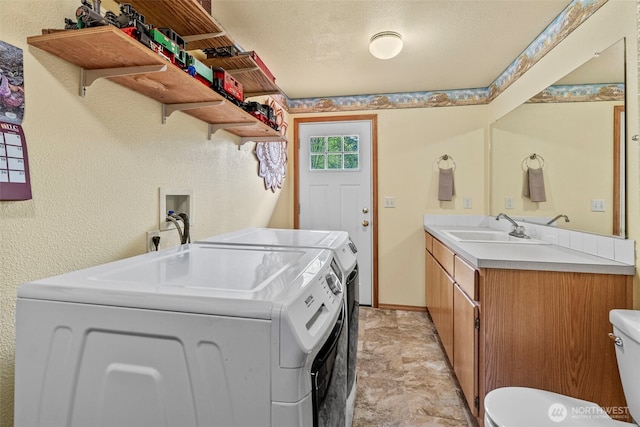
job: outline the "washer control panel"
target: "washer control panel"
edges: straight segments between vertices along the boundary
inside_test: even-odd
[[[326,335],[333,327],[344,302],[343,284],[333,268],[340,268],[333,262],[333,257],[329,257],[318,270],[313,272],[309,271],[308,282],[302,287],[303,291],[283,309],[283,314],[287,321],[281,322],[280,329],[281,350],[280,355],[280,367],[299,367],[304,361],[305,357],[325,339]],[[297,345],[290,345],[295,341]]]

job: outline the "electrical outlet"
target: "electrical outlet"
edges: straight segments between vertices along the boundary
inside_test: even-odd
[[[395,208],[396,206],[396,201],[395,197],[390,197],[386,196],[385,198],[384,196],[384,208]]]
[[[147,244],[147,252],[157,251],[155,245],[152,238],[156,237],[160,238],[160,242],[162,240],[161,237],[161,233],[158,231],[154,231],[150,232],[147,232],[147,240],[146,238]]]
[[[605,200],[603,199],[592,199],[591,202],[591,211],[594,212],[604,212],[606,211],[605,206]]]
[[[471,209],[472,207],[472,198],[469,196],[464,196],[463,199],[463,208],[466,209]]]
[[[181,244],[179,235],[172,223],[170,230],[158,230],[146,232],[146,248],[147,252],[153,252],[157,250],[153,241],[153,237],[157,236],[160,237],[159,245],[158,246],[158,250],[166,249],[173,246],[177,246]]]
[[[512,197],[506,197],[505,200],[505,209],[513,209],[514,207],[514,202]]]

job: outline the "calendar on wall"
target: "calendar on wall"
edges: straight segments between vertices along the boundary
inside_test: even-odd
[[[22,128],[20,125],[0,121],[0,201],[4,201],[27,200],[32,198],[28,162],[26,142]]]

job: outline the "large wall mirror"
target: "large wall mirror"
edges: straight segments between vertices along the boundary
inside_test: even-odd
[[[601,234],[626,237],[625,212],[625,41],[620,40],[533,98],[502,117],[491,125],[491,191],[490,210],[492,215],[504,212],[513,217],[544,224],[561,215],[550,225],[559,227]],[[542,180],[544,187],[534,187]],[[532,191],[525,197],[527,188]]]

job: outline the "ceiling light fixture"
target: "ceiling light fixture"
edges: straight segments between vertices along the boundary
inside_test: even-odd
[[[373,35],[370,40],[369,51],[375,57],[381,59],[389,59],[394,57],[399,54],[403,47],[403,43],[401,35],[399,33],[390,31],[385,31]]]

